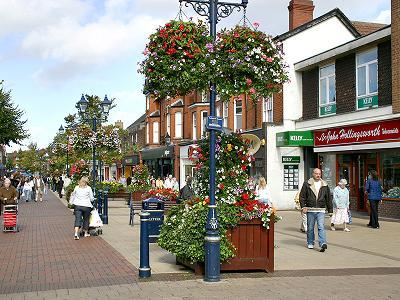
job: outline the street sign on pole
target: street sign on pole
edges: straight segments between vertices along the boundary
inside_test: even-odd
[[[223,118],[221,117],[212,116],[208,116],[206,127],[208,130],[212,130],[221,131],[223,130]]]

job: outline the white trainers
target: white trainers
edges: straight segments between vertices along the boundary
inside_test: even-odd
[[[345,228],[344,231],[346,232],[350,232],[351,230],[347,228]]]
[[[334,231],[336,230],[335,227],[331,226],[331,230]]]
[[[84,237],[90,237],[90,234],[87,232],[85,232]]]
[[[308,250],[309,249],[313,249],[314,247],[314,245],[307,245]]]
[[[74,235],[74,239],[77,240],[79,240],[79,235]]]

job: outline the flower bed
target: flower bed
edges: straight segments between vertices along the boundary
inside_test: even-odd
[[[176,201],[179,196],[179,191],[175,191],[172,189],[168,188],[165,188],[161,189],[152,189],[143,194],[142,197],[144,199],[152,198],[155,197],[165,201]]]

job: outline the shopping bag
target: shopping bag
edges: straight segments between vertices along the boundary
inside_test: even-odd
[[[91,211],[91,215],[89,221],[89,227],[98,227],[103,226],[103,223],[101,219],[97,210],[98,209],[94,209]]]
[[[349,224],[352,224],[352,217],[350,209],[348,209],[348,212]]]

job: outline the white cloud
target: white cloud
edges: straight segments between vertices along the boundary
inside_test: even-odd
[[[383,10],[385,11],[381,11],[377,17],[375,18],[374,22],[379,23],[386,24],[390,24],[391,22],[391,10]]]

